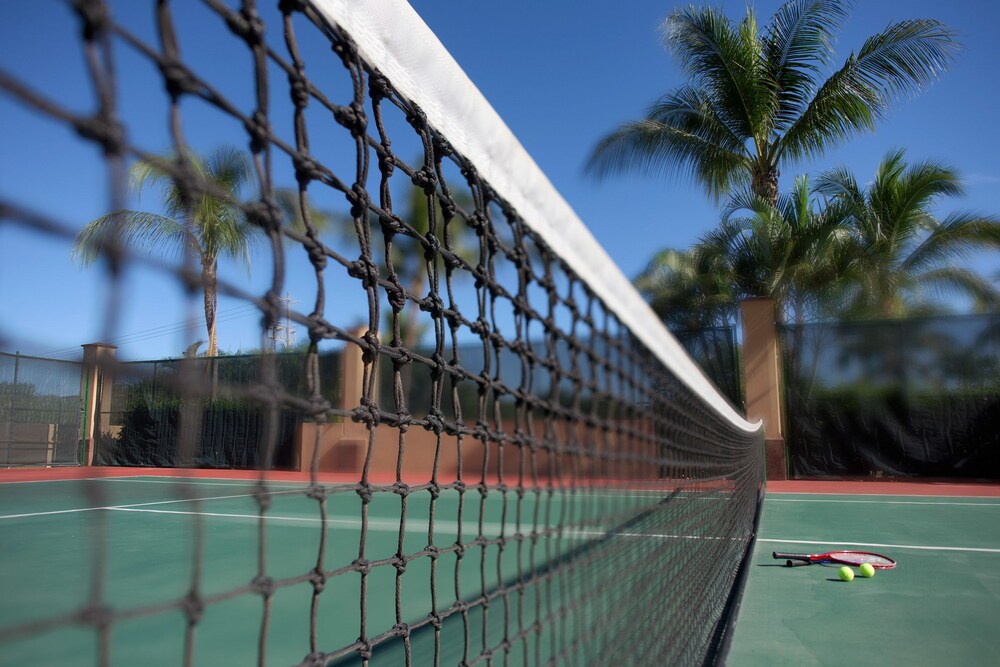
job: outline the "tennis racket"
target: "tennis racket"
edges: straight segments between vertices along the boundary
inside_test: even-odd
[[[774,559],[785,559],[788,567],[818,563],[834,563],[855,566],[859,566],[865,563],[869,563],[876,569],[891,569],[896,567],[896,561],[886,556],[875,553],[860,551],[845,550],[841,551],[833,551],[821,554],[804,554],[773,552]]]

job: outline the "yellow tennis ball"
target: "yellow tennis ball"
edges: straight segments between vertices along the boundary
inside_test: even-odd
[[[871,563],[865,563],[860,566],[860,572],[862,576],[867,577],[873,577],[875,574],[875,569]]]
[[[854,572],[850,567],[846,566],[842,566],[839,570],[839,575],[842,580],[846,582],[851,582],[854,578]]]

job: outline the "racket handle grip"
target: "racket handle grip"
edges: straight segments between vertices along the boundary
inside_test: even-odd
[[[801,554],[797,554],[780,552],[773,552],[772,554],[773,558],[778,560],[785,559],[786,561],[786,566],[791,567],[807,565],[811,565],[813,563],[807,558],[803,558]]]

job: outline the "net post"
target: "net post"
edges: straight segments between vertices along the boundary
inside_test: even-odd
[[[787,480],[787,470],[781,398],[781,361],[776,328],[775,303],[771,298],[759,297],[744,300],[740,305],[743,340],[744,389],[747,420],[752,421],[760,420],[764,425],[765,438],[766,478],[770,480]]]
[[[81,400],[82,408],[80,464],[84,466],[93,466],[96,449],[95,435],[101,435],[97,432],[99,416],[103,414],[111,414],[112,374],[108,371],[115,362],[117,346],[104,343],[83,344],[83,355],[81,389]]]

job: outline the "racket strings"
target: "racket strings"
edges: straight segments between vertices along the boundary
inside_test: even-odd
[[[837,561],[859,565],[866,563],[870,564],[874,567],[892,567],[896,565],[895,561],[887,557],[878,554],[863,552],[841,552],[836,554]]]

